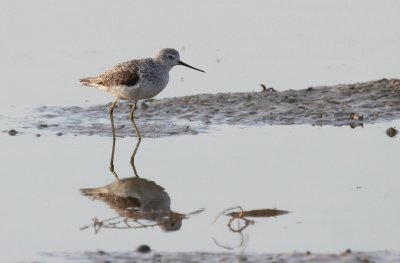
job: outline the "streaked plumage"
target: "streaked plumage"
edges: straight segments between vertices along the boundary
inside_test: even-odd
[[[114,170],[114,165],[113,163],[116,138],[113,117],[113,110],[118,100],[133,100],[134,102],[130,115],[130,119],[136,132],[138,139],[138,143],[131,157],[130,162],[136,177],[139,177],[136,171],[134,163],[135,155],[141,140],[141,136],[134,119],[134,112],[136,109],[137,100],[144,99],[148,99],[153,97],[160,93],[166,86],[169,80],[169,72],[175,65],[181,65],[203,72],[205,72],[201,70],[193,67],[181,61],[179,53],[175,49],[165,48],[159,51],[154,58],[136,59],[118,64],[112,68],[97,76],[84,78],[80,80],[81,85],[92,86],[111,93],[116,99],[109,109],[113,138],[113,144],[110,165],[110,170],[114,176],[118,179],[118,177]]]
[[[108,70],[99,76],[80,79],[80,84],[88,86],[93,86],[110,93],[118,100],[136,100],[152,98],[162,91],[166,86],[169,80],[169,72],[175,65],[182,65],[189,66],[180,61],[180,57],[178,51],[168,48],[160,50],[154,58],[136,59],[121,63]]]

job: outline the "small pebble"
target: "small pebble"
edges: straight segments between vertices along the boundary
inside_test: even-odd
[[[353,113],[350,114],[349,118],[353,120],[361,120],[365,119],[363,117],[363,115],[358,114],[353,112]]]
[[[398,134],[398,130],[392,127],[390,129],[389,127],[386,131],[387,136],[391,137],[391,138],[397,135]]]
[[[148,245],[139,245],[141,246],[137,247],[136,251],[140,253],[148,253],[152,250],[151,249]]]
[[[16,130],[12,129],[8,131],[8,134],[11,136],[15,136],[18,132]]]
[[[62,133],[60,132],[55,134],[57,135],[55,136],[62,136]]]
[[[41,134],[37,134],[34,136],[38,137],[41,137]]]

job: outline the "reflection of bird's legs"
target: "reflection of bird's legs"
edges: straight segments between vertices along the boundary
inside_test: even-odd
[[[137,108],[137,100],[135,100],[133,106],[132,104],[132,109],[130,113],[130,119],[136,132],[138,140],[135,148],[130,160],[131,165],[133,169],[135,176],[139,178],[139,177],[136,170],[134,162],[135,162],[135,156],[137,152],[139,146],[141,142],[141,136],[136,124],[134,117],[134,113]]]
[[[119,179],[118,176],[114,170],[114,162],[113,164],[114,159],[114,155],[116,139],[114,124],[113,115],[113,111],[116,104],[118,100],[115,100],[111,106],[109,107],[109,111],[111,122],[113,138],[112,150],[110,164],[110,168],[109,166],[110,172],[117,178],[115,179]]]
[[[136,146],[132,155],[131,158],[130,162],[133,169],[134,173],[137,178],[141,178],[138,175],[135,165],[135,156],[136,154],[141,141],[141,140],[140,136],[136,144]]]

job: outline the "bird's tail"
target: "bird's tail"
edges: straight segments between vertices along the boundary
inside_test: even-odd
[[[100,79],[97,77],[88,77],[80,79],[80,84],[84,86],[88,86],[95,87],[101,90],[108,91],[109,91],[109,88],[105,86],[102,85],[101,79]]]
[[[99,187],[97,188],[92,188],[80,189],[81,194],[87,196],[95,196],[105,194],[109,194],[110,192],[109,188],[107,187]]]

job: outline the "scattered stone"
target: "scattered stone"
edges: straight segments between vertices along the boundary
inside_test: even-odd
[[[310,251],[306,251],[305,255],[311,255],[312,253]]]
[[[46,124],[40,124],[36,127],[39,129],[48,128],[48,125]]]
[[[34,136],[38,137],[41,137],[41,134],[37,134]]]
[[[391,127],[387,129],[386,132],[387,136],[391,137],[391,138],[396,136],[398,134],[398,130],[392,127]]]
[[[363,115],[352,112],[349,117],[350,119],[355,120],[362,120],[364,119]]]
[[[136,251],[140,253],[147,253],[151,252],[151,248],[147,245],[139,245],[141,246],[137,247]]]
[[[8,133],[10,136],[14,136],[19,132],[13,129],[12,129],[8,131]]]
[[[62,134],[63,133],[60,132],[56,133],[56,136],[62,136]]]

